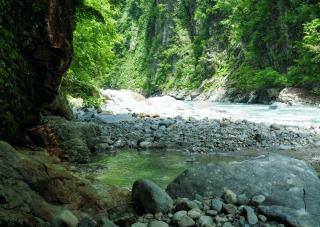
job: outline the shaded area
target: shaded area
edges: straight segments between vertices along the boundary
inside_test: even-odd
[[[72,57],[72,19],[77,1],[70,1],[54,0],[44,1],[40,0],[32,1],[2,1],[0,5],[0,34],[1,38],[0,49],[0,137],[8,141],[21,140],[19,132],[27,125],[36,123],[39,118],[39,114],[45,107],[53,102],[57,97],[62,76],[70,65]]]

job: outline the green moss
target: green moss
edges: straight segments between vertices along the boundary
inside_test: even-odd
[[[0,118],[2,122],[0,124],[0,138],[1,138],[6,141],[10,141],[11,142],[16,140],[19,133],[20,128],[18,123],[16,121],[14,115],[9,112],[3,113],[5,114],[0,115]]]

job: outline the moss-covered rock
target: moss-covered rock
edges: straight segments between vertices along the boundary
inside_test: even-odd
[[[62,76],[69,66],[72,58],[72,19],[76,2],[71,0],[65,1],[58,0],[56,1],[51,0],[47,1],[39,0],[13,1],[5,0],[0,2],[0,114],[0,137],[8,141],[12,141],[21,136],[13,136],[19,133],[19,128],[35,123],[39,120],[39,114],[45,105],[52,103],[55,99],[58,93]]]
[[[61,117],[47,117],[43,119],[43,124],[47,127],[52,128],[58,138],[60,147],[63,151],[61,157],[62,158],[72,162],[85,163],[89,160],[92,153],[94,151],[95,145],[105,141],[99,140],[101,135],[101,131],[97,124],[84,122],[69,121]]]
[[[122,191],[112,187],[94,182],[81,178],[70,171],[68,167],[57,159],[50,156],[43,150],[37,151],[23,150],[25,151],[18,151],[8,144],[0,140],[0,226],[54,226],[55,222],[60,224],[57,226],[71,226],[67,224],[75,224],[83,218],[88,216],[98,221],[100,216],[107,217],[107,211],[120,204],[127,204],[130,198],[129,195]],[[116,215],[117,209],[113,209],[109,215]],[[122,209],[129,209],[125,205]]]

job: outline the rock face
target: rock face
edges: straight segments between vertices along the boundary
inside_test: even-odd
[[[120,192],[108,187],[97,184],[93,186],[92,182],[75,176],[68,170],[68,168],[56,159],[51,157],[45,151],[18,151],[5,142],[0,141],[0,226],[77,226],[82,217],[101,215],[107,218],[106,211],[108,208],[116,206],[119,202],[124,203],[128,203],[129,198],[124,193],[119,197]],[[121,198],[127,198],[126,200],[120,201]],[[130,209],[127,206],[126,210]]]
[[[0,8],[1,33],[0,36],[4,38],[7,45],[1,45],[0,54],[1,69],[0,90],[0,137],[8,141],[13,140],[19,129],[27,125],[37,122],[40,113],[45,107],[53,102],[57,97],[62,76],[68,68],[71,62],[72,56],[72,18],[74,13],[74,9],[77,1],[73,0],[64,1],[60,0],[36,1],[27,0],[25,1],[2,1]]]
[[[57,136],[60,147],[63,152],[59,157],[72,162],[84,163],[88,161],[92,153],[96,151],[99,152],[106,152],[107,150],[109,139],[101,136],[101,132],[99,128],[96,124],[83,122],[68,121],[61,117],[50,117],[46,118],[43,118],[44,125],[54,130]],[[100,149],[105,146],[105,151]]]
[[[278,101],[281,102],[292,105],[314,105],[318,106],[320,104],[320,100],[319,96],[316,96],[309,93],[306,89],[293,87],[288,87],[290,88],[286,88],[281,91],[278,98]]]
[[[250,197],[258,195],[263,195],[267,198],[261,205],[261,212],[269,218],[276,219],[293,226],[316,226],[315,223],[320,223],[319,208],[320,210],[320,181],[315,171],[303,161],[298,160],[278,155],[260,158],[258,159],[228,164],[215,164],[194,168],[187,170],[173,181],[168,187],[167,191],[172,198],[181,197],[193,198],[196,193],[203,195],[215,195],[219,196],[223,195],[225,186],[239,195],[244,193]]]
[[[148,180],[138,180],[133,184],[132,193],[132,200],[137,203],[136,204],[136,209],[140,212],[145,213],[149,213],[166,212],[171,208],[173,207],[173,201],[169,195],[162,189],[154,183]]]

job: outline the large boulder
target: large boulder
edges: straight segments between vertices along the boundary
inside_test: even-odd
[[[320,97],[313,94],[308,90],[303,88],[292,87],[288,87],[288,88],[283,89],[280,93],[277,100],[278,102],[282,102],[287,104],[296,105],[307,105],[318,106],[320,103]]]
[[[195,194],[199,194],[203,196],[210,195],[222,196],[226,187],[238,195],[245,194],[251,198],[256,195],[263,195],[267,198],[261,205],[260,209],[262,213],[272,219],[276,219],[293,226],[317,226],[316,223],[320,223],[320,181],[315,171],[307,164],[303,161],[298,160],[278,155],[274,155],[241,162],[211,164],[206,166],[196,167],[187,170],[179,176],[167,187],[167,191],[172,198],[182,197],[193,198]]]
[[[109,142],[108,138],[101,136],[101,131],[97,124],[92,123],[72,121],[69,121],[61,117],[45,117],[42,121],[45,126],[53,130],[57,137],[60,147],[63,151],[60,158],[73,162],[84,163],[88,162],[93,151],[95,151],[97,145],[107,143]]]
[[[169,195],[162,189],[154,183],[152,181],[148,180],[140,179],[142,180],[138,180],[133,184],[132,193],[132,199],[135,203],[136,210],[139,212],[144,213],[149,213],[166,212],[173,207],[173,201]]]

